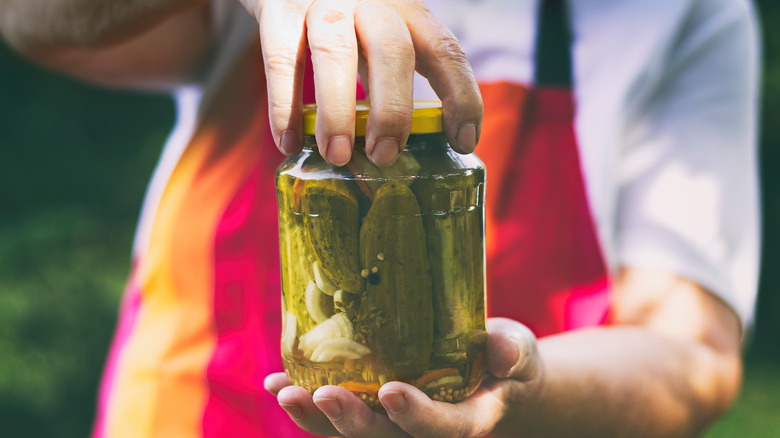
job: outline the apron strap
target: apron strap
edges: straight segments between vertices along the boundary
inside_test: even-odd
[[[535,50],[535,67],[534,78],[536,86],[559,87],[571,88],[572,84],[572,70],[571,47],[573,38],[570,25],[568,2],[564,0],[541,0],[539,24]]]

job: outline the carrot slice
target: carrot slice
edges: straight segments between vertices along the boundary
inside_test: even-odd
[[[456,368],[444,368],[440,369],[433,370],[424,374],[419,378],[415,382],[416,386],[420,387],[428,383],[443,377],[455,376],[460,374]]]
[[[338,386],[342,387],[352,392],[363,393],[375,395],[377,394],[380,387],[380,385],[376,383],[367,383],[352,381],[348,381],[339,383]]]
[[[361,191],[373,202],[374,197],[373,193],[364,179],[356,178],[356,182]],[[355,175],[359,175],[360,171],[355,165],[351,159],[345,166]]]
[[[300,211],[301,203],[301,197],[303,192],[304,184],[304,179],[296,179],[293,185],[293,201],[294,207],[296,211]]]

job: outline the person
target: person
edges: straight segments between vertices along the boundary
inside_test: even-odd
[[[755,131],[758,60],[755,23],[749,2],[742,0],[606,0],[599,2],[532,0],[289,0],[215,0],[130,0],[119,3],[88,0],[6,0],[0,8],[0,32],[13,47],[45,66],[103,85],[173,90],[180,114],[153,176],[139,222],[131,272],[101,390],[94,436],[299,436],[304,434],[359,436],[696,436],[728,409],[739,393],[741,368],[740,348],[751,319],[756,287],[758,243]],[[319,107],[316,136],[321,155],[336,166],[348,162],[354,140],[354,110],[359,72],[371,105],[365,152],[377,166],[393,163],[408,136],[413,95],[435,95],[443,101],[445,135],[460,154],[476,149],[488,168],[487,195],[488,375],[475,395],[458,404],[438,403],[406,383],[387,382],[378,394],[386,413],[375,413],[345,389],[326,385],[312,394],[292,385],[280,371],[279,255],[272,249],[277,229],[273,172],[282,155],[300,151],[302,140],[302,104],[314,97]]]

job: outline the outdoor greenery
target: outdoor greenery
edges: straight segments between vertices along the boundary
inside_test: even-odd
[[[133,232],[144,190],[173,119],[173,106],[169,98],[95,88],[39,69],[16,56],[0,43],[0,437],[85,437],[91,428],[100,374],[114,328],[118,304],[129,267]],[[780,195],[780,124],[776,115],[780,113],[780,5],[773,0],[758,1],[764,28],[765,71],[763,100],[762,175],[764,207],[764,254],[758,317],[746,354],[746,379],[743,394],[734,409],[708,433],[707,438],[780,436],[780,273]]]

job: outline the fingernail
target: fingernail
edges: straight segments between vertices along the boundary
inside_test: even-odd
[[[373,163],[379,166],[384,166],[392,164],[397,158],[400,149],[398,140],[394,139],[382,139],[376,143],[370,157]]]
[[[291,155],[296,154],[300,146],[297,132],[289,130],[282,133],[280,141],[280,148],[282,152],[286,155]]]
[[[518,366],[520,366],[521,355],[522,353],[520,349],[520,342],[515,336],[508,336],[511,341],[511,345],[514,347],[512,352],[513,356],[513,360],[509,363],[513,364],[508,371],[506,377],[512,375]]]
[[[329,140],[327,150],[327,158],[330,163],[336,166],[343,166],[348,162],[351,155],[352,144],[349,138],[344,136],[334,136]]]
[[[337,420],[341,417],[342,413],[342,409],[340,403],[336,399],[332,398],[315,398],[314,401],[318,408],[327,416],[331,419]]]
[[[407,404],[403,393],[396,391],[387,391],[380,395],[380,400],[383,405],[385,409],[393,413],[399,413],[405,410]]]
[[[477,135],[476,126],[474,122],[470,122],[464,124],[459,128],[456,139],[461,152],[470,152],[474,150],[476,146]]]
[[[295,404],[286,404],[280,403],[280,406],[292,417],[296,419],[300,419],[303,415],[303,410],[299,405]]]

